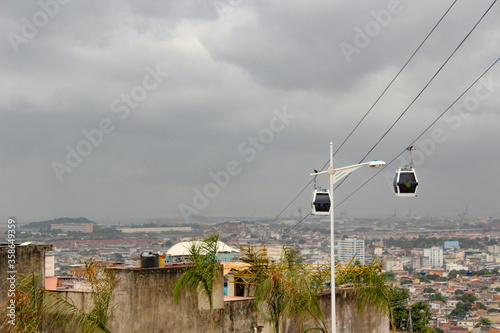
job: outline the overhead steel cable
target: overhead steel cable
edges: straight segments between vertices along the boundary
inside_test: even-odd
[[[413,145],[416,141],[420,139],[446,112],[461,98],[489,71],[500,59],[498,57],[468,88],[447,108],[419,135],[416,139],[411,142],[409,146]],[[353,192],[333,208],[336,208],[346,201],[360,189],[369,182],[380,173],[384,169],[382,169],[377,172],[360,186]],[[389,162],[386,166],[390,165],[393,162],[407,150],[406,148]]]
[[[408,146],[414,145],[434,124],[442,118],[444,114],[448,111],[471,89],[475,86],[477,82],[487,74],[500,60],[498,57],[489,67],[458,96],[447,108],[416,137]],[[341,201],[341,202],[334,206],[334,210],[335,209],[345,202],[380,173],[385,169],[381,169],[372,176],[348,196]],[[408,150],[406,148],[402,151],[390,161],[385,165],[388,166],[391,164],[400,156]],[[289,233],[293,229],[299,225],[305,218],[291,228],[284,233],[283,236]]]
[[[385,137],[406,113],[427,88],[430,84],[437,76],[445,66],[458,50],[464,43],[479,24],[498,0],[494,0],[492,4],[488,8],[468,33],[445,61],[427,83],[420,91],[412,101],[406,108],[399,116],[389,128],[365,155],[358,163],[364,162],[364,160],[375,148]],[[350,176],[348,175],[336,186],[334,190],[335,190]]]
[[[455,0],[450,6],[431,30],[406,62],[391,81],[372,105],[354,128],[333,154],[332,158],[342,147],[367,116],[371,112],[374,107],[383,96],[397,78],[406,67],[430,36],[448,13],[458,0]],[[281,215],[309,186],[313,180],[310,180],[304,187],[280,212],[270,223],[271,224],[275,222]],[[328,160],[320,170],[323,170],[328,164],[330,160]]]
[[[281,235],[281,239],[282,238],[288,234],[290,232],[296,227],[300,224],[310,215],[311,215],[311,212],[309,213],[298,222],[294,225]]]
[[[388,89],[392,86],[393,83],[399,76],[423,45],[445,17],[455,4],[458,0],[455,0],[434,26],[410,57],[386,87],[375,101],[364,115],[353,129],[336,150],[333,154],[332,159],[356,130],[372,110],[374,107],[384,95]]]

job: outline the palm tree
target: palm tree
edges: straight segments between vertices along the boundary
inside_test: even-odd
[[[380,310],[384,314],[388,316],[394,329],[392,307],[390,306],[389,291],[389,286],[386,282],[386,278],[382,272],[382,265],[378,259],[374,259],[372,263],[368,265],[362,265],[359,263],[352,264],[355,255],[348,264],[343,268],[336,264],[336,286],[352,287],[354,290],[358,299],[358,312],[362,313],[365,306],[369,304]]]
[[[214,320],[213,315],[213,301],[214,281],[220,264],[217,258],[217,255],[219,243],[219,235],[212,231],[206,235],[200,244],[192,241],[189,250],[189,260],[193,262],[193,266],[187,269],[183,274],[179,280],[175,283],[173,291],[175,301],[178,302],[180,298],[180,293],[182,289],[186,288],[192,291],[200,291],[207,299],[209,304],[212,326],[213,331]]]
[[[312,330],[327,332],[325,319],[319,302],[318,295],[321,290],[327,274],[319,270],[312,274],[298,259],[297,252],[292,248],[284,246],[283,250],[284,256],[281,262],[274,264],[269,263],[262,253],[255,253],[249,248],[242,253],[242,261],[246,262],[251,264],[250,271],[253,276],[253,282],[256,286],[255,295],[255,301],[256,307],[265,320],[272,323],[274,332],[279,333],[282,319],[286,315],[294,319],[302,329],[305,320],[311,318],[317,323],[318,327],[308,328],[306,332]]]
[[[38,333],[50,329],[67,332],[78,329],[84,332],[110,332],[106,325],[116,305],[112,305],[113,291],[116,286],[117,281],[113,272],[106,270],[98,263],[92,259],[85,262],[85,277],[92,290],[90,294],[92,307],[88,313],[76,306],[71,300],[67,299],[57,292],[52,292],[40,287],[42,276],[33,273],[22,275],[17,279],[15,296],[16,312],[15,326],[8,323],[9,316],[3,318],[0,327],[3,332],[23,332]]]

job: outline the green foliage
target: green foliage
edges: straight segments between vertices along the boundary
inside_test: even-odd
[[[395,281],[395,273],[392,271],[387,271],[389,272],[384,272],[383,274],[383,278],[387,281]]]
[[[436,290],[430,287],[426,287],[425,289],[424,287],[423,293],[436,293]]]
[[[429,323],[432,317],[428,305],[422,302],[417,302],[411,306],[411,314],[414,331],[419,332],[428,332],[426,325]]]
[[[474,303],[477,299],[477,297],[472,293],[463,293],[458,299],[465,303]]]
[[[410,328],[410,324],[409,315],[410,311],[408,306],[410,297],[407,288],[391,287],[389,290],[390,305],[393,313],[393,321],[392,325],[393,329],[403,330],[404,331]],[[427,304],[421,302],[417,302],[411,306],[411,320],[414,332],[432,332],[426,326],[429,322],[431,318],[430,310]]]
[[[436,293],[430,297],[429,296],[429,300],[437,301],[441,301],[441,302],[445,303],[447,302],[447,298],[439,292]]]
[[[401,281],[400,285],[401,283],[402,287],[403,285],[412,284],[413,282],[412,280],[408,279],[406,280]]]
[[[419,332],[424,333],[436,333],[436,330],[428,327],[425,327]]]
[[[382,265],[378,259],[374,259],[370,265],[349,264],[343,269],[336,268],[336,285],[346,285],[354,287],[358,300],[358,312],[362,313],[364,305],[370,304],[376,307],[384,313],[390,315],[389,298],[389,288],[382,272]]]
[[[81,223],[86,223],[95,224],[94,222],[88,219],[83,217],[77,218],[71,218],[65,217],[67,218],[61,218],[50,220],[38,222],[31,222],[22,227],[24,228],[22,229],[33,229],[43,231],[43,230],[50,231],[51,225],[52,224],[58,224]]]
[[[474,310],[479,310],[477,309],[487,310],[487,307],[483,304],[482,303],[477,306],[472,309]]]
[[[475,325],[476,329],[478,327],[484,326],[482,325],[487,326],[488,326],[492,324],[490,320],[487,318],[482,317],[478,320],[480,321]]]
[[[419,278],[420,282],[423,283],[431,283],[431,281],[426,276],[422,276],[420,277]]]
[[[429,274],[425,276],[430,280],[434,281],[440,278],[441,277],[437,274]]]
[[[394,287],[389,287],[389,305],[391,309],[392,315],[392,321],[391,326],[397,329],[404,330],[406,327],[406,323],[408,319],[409,315],[408,308],[407,306],[410,298],[408,289],[400,287],[396,287],[392,286]]]
[[[440,328],[434,328],[435,332],[438,333],[445,333],[445,331]]]
[[[434,246],[443,246],[444,241],[459,241],[460,247],[464,249],[473,248],[483,248],[487,245],[490,245],[491,241],[487,238],[480,238],[480,237],[473,239],[453,237],[452,238],[444,237],[425,237],[421,236],[417,238],[409,239],[402,237],[395,239],[391,237],[391,238],[384,240],[384,244],[388,247],[399,247],[404,249],[423,248],[430,248]]]
[[[458,295],[456,296],[464,294],[464,291],[460,289],[456,289],[455,291],[455,295]]]
[[[456,308],[452,310],[449,315],[450,315],[450,317],[458,316],[462,316],[467,314],[468,312],[460,308]]]
[[[281,262],[272,264],[267,261],[262,253],[254,253],[249,249],[240,254],[243,261],[251,264],[250,271],[256,284],[255,297],[256,307],[263,318],[273,324],[274,332],[279,332],[281,318],[286,314],[295,319],[301,329],[306,318],[312,318],[316,323],[317,327],[308,328],[305,332],[314,330],[322,332],[327,332],[326,322],[317,296],[321,291],[324,284],[329,275],[329,268],[319,269],[312,273],[306,270],[295,250],[285,246],[283,250],[284,256]]]
[[[209,303],[211,314],[213,310],[213,288],[215,276],[218,268],[220,264],[217,259],[217,252],[219,241],[219,235],[212,231],[206,235],[200,245],[193,241],[189,250],[189,259],[194,265],[186,270],[179,280],[175,283],[173,291],[175,301],[178,302],[180,297],[180,293],[182,289],[186,288],[192,291],[196,291],[199,289],[206,296]]]
[[[106,325],[115,307],[113,303],[113,292],[117,282],[116,278],[113,272],[109,270],[105,270],[102,266],[91,259],[85,262],[85,271],[84,276],[91,288],[91,305],[86,312],[76,306],[70,299],[66,299],[62,294],[49,291],[40,287],[42,277],[38,274],[29,274],[21,275],[16,282],[16,325],[12,326],[6,322],[9,318],[4,316],[0,326],[1,332],[44,332],[43,327],[48,326],[51,330],[69,332],[78,329],[85,333],[102,332],[110,332]]]
[[[471,312],[472,307],[471,303],[468,303],[458,302],[454,310],[451,311],[450,315],[453,316],[461,315],[465,315],[469,313],[470,310]]]
[[[487,269],[482,269],[478,271],[474,271],[473,274],[474,275],[482,276],[485,275],[490,275],[493,273]]]

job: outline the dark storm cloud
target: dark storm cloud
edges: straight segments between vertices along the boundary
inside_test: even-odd
[[[128,1],[59,3],[56,11],[29,36],[22,34],[44,10],[38,2],[20,1],[4,2],[0,11],[2,36],[0,55],[2,70],[0,109],[0,165],[5,181],[1,194],[4,216],[16,215],[23,221],[65,216],[114,219],[159,216],[179,216],[179,203],[191,204],[195,191],[214,181],[213,175],[226,169],[229,162],[237,161],[241,170],[200,213],[208,215],[269,215],[280,210],[308,182],[311,169],[321,167],[328,159],[328,141],[340,144],[452,2],[374,1],[370,2],[292,1],[196,1]],[[447,136],[419,165],[423,178],[421,196],[413,202],[396,201],[384,176],[378,177],[344,205],[352,215],[393,214],[393,208],[440,215],[452,214],[468,201],[483,216],[494,211],[491,192],[482,193],[474,184],[485,185],[485,179],[499,186],[484,162],[477,168],[476,161],[497,162],[492,142],[498,142],[499,66],[492,69],[492,95],[480,100],[474,111],[451,110],[455,118],[437,123]],[[492,2],[458,2],[394,85],[335,158],[336,167],[356,163],[407,106]],[[428,89],[368,158],[392,159],[465,89],[500,53],[499,9],[496,5]],[[340,188],[337,197],[341,200],[373,174],[365,169]],[[293,116],[281,131],[272,131],[277,109]],[[72,168],[66,162],[70,150],[77,151],[91,148],[91,152]],[[60,183],[53,167],[55,161],[70,168]],[[151,90],[151,70],[166,73]],[[94,133],[97,144],[87,148],[82,142],[89,139],[85,133]],[[308,195],[303,195],[293,206],[307,208]],[[357,47],[358,52],[346,56],[346,44]],[[97,134],[103,121],[110,126],[108,133]],[[449,186],[452,193],[444,197],[438,189]],[[269,141],[251,145],[260,136]],[[359,37],[372,27],[371,37]],[[13,43],[13,33],[25,39]],[[399,161],[387,171],[392,174]],[[466,179],[456,180],[459,175],[467,175]],[[449,162],[464,159],[464,163]]]

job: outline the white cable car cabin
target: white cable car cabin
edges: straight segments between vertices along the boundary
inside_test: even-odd
[[[331,203],[331,199],[329,191],[325,189],[315,189],[313,196],[312,203],[312,210],[311,215],[328,216],[330,213]]]
[[[416,197],[418,182],[416,174],[414,169],[410,166],[406,166],[397,169],[395,175],[393,184],[396,197]]]

